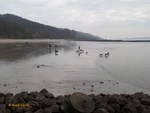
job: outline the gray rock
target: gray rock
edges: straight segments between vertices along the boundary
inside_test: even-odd
[[[46,108],[44,109],[44,113],[52,113],[52,111],[51,107]]]
[[[5,99],[5,95],[2,93],[0,93],[0,104],[4,104]]]
[[[131,96],[138,99],[144,98],[142,97],[146,97],[149,96],[143,93],[144,92],[138,92],[140,93],[135,93],[135,94]]]
[[[12,103],[16,104],[21,103],[26,103],[26,102],[25,98],[28,97],[27,92],[23,92],[16,94],[12,99]]]
[[[111,106],[106,103],[102,103],[97,106],[99,110],[99,108],[105,109],[109,112],[111,113],[115,113],[115,111]]]
[[[143,111],[140,113],[150,113],[150,107],[146,107],[148,106],[144,107]]]
[[[39,102],[45,100],[45,96],[44,96],[40,94],[38,94],[34,100]]]
[[[57,105],[52,105],[51,108],[53,113],[55,113],[59,112],[59,106]]]
[[[89,113],[87,112],[96,113],[150,113],[150,96],[146,94],[142,93],[138,93],[131,95],[123,94],[119,95],[108,95],[104,94],[94,95],[87,95],[79,93],[74,93],[74,95],[69,95],[54,97],[54,95],[50,93],[45,89],[44,89],[39,92],[32,92],[30,93],[26,92],[22,92],[15,95],[8,93],[6,95],[2,93],[0,93],[0,113],[49,113]],[[27,103],[31,105],[30,107],[21,108],[13,107],[7,107],[2,105],[11,104],[16,104],[23,104],[23,103],[27,104]]]
[[[135,105],[131,103],[127,104],[127,105],[122,108],[124,109],[121,109],[121,113],[137,113],[137,111]]]
[[[5,96],[5,104],[8,104],[12,103],[13,99],[13,94],[9,93],[8,92]]]
[[[117,95],[111,95],[113,96],[109,96],[108,99],[108,104],[118,104],[119,102],[119,96]]]
[[[85,94],[81,93],[73,93],[70,97],[70,102],[73,108],[77,111],[81,112],[82,113],[86,113],[84,112],[89,113],[90,113],[94,111],[95,107],[95,104],[92,98],[89,96]]]
[[[109,105],[115,110],[115,113],[119,113],[121,108],[119,104],[113,104]]]
[[[2,97],[6,95],[2,93],[1,94],[0,92],[0,97]]]
[[[35,111],[41,108],[41,104],[37,103],[39,102],[34,101],[30,101],[27,103],[31,105],[28,109],[32,110],[30,111]]]
[[[100,108],[95,111],[93,112],[96,113],[109,113],[106,109],[102,108]]]
[[[26,111],[28,112],[24,112],[27,113],[34,113],[30,111]]]
[[[37,98],[35,97],[40,93],[36,92],[32,92],[28,94],[33,98]]]
[[[4,104],[0,104],[0,109],[1,111],[5,111],[6,109],[6,105]]]
[[[4,88],[5,87],[9,86],[7,84],[3,84]]]
[[[150,106],[150,96],[149,98],[147,97],[148,98],[145,97],[141,99],[141,103],[144,105]]]
[[[4,104],[5,100],[5,98],[6,97],[2,96],[0,98],[0,104]]]
[[[56,100],[54,99],[48,98],[40,102],[41,103],[43,107],[49,107],[56,104]]]
[[[28,111],[28,109],[24,107],[17,107],[15,111],[17,113],[23,113]]]
[[[63,104],[65,100],[66,99],[62,96],[58,96],[56,99],[56,103],[59,105]]]
[[[40,92],[40,93],[45,94],[45,93],[49,93],[46,89],[42,89]]]
[[[45,89],[43,89],[40,91],[40,95],[41,94],[47,98],[54,98],[54,95],[50,93]]]
[[[35,112],[33,113],[44,113],[44,110],[42,109],[40,109]]]
[[[4,109],[0,109],[0,113],[12,113],[9,109],[5,109],[4,111]]]
[[[44,109],[44,112],[47,113],[56,113],[61,112],[59,110],[59,106],[58,105],[54,105],[52,106]]]

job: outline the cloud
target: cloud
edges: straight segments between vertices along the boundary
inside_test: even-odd
[[[0,1],[0,12],[3,13],[11,13],[16,14],[23,17],[42,23],[58,27],[64,27],[78,30],[95,34],[97,34],[104,37],[108,36],[108,35],[113,38],[120,37],[121,35],[119,34],[123,34],[126,37],[130,36],[132,33],[136,36],[137,35],[150,35],[150,33],[144,32],[148,30],[150,27],[150,14],[150,1],[148,0],[4,0]],[[119,31],[120,33],[116,32]]]

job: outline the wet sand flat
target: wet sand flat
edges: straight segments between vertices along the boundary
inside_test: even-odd
[[[10,92],[17,93],[23,91],[33,91],[40,90],[43,88],[45,88],[56,95],[67,94],[75,92],[81,92],[89,94],[94,93],[94,94],[103,93],[127,93],[144,92],[149,94],[149,80],[150,80],[148,75],[150,66],[149,62],[147,62],[150,56],[149,54],[144,55],[144,51],[150,50],[149,44],[141,43],[111,43],[89,42],[74,42],[70,43],[62,43],[66,46],[61,46],[57,42],[57,48],[53,45],[50,49],[47,43],[36,43],[24,44],[17,42],[0,44],[0,87],[1,91],[6,92]],[[78,54],[77,50],[79,45],[85,52]],[[107,57],[104,56],[104,53],[108,53],[107,52],[111,54]],[[99,54],[103,54],[103,56],[99,56]],[[137,48],[140,51],[136,51]],[[56,48],[58,52],[56,53]],[[88,54],[85,53],[88,51]]]

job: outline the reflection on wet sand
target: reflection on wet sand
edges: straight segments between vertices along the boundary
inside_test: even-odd
[[[47,53],[51,54],[54,53],[56,57],[57,56],[58,56],[60,52],[60,51],[64,50],[62,51],[68,51],[72,50],[77,46],[75,42],[72,44],[59,45],[59,42],[58,44],[56,43],[49,43],[51,42],[43,43],[37,43],[25,42],[23,43],[1,43],[0,46],[0,60],[3,61],[15,61],[23,59],[31,58],[32,57],[36,57],[42,55],[49,54]],[[77,51],[76,49],[76,54],[77,52],[78,56],[81,56],[83,54],[87,55],[90,54],[88,50],[84,50],[79,44]],[[108,58],[110,56],[110,52],[106,52],[104,53],[100,53],[99,56],[101,58],[103,57]]]
[[[69,45],[71,46],[67,45],[68,46],[62,45],[58,45],[51,43],[53,44],[47,43],[34,43],[27,42],[23,43],[1,43],[0,46],[0,60],[3,61],[15,61],[23,59],[25,59],[38,56],[43,55],[50,53],[50,54],[54,52],[55,52],[55,55],[58,55],[59,49],[62,49],[62,47],[64,51],[70,51],[74,45]]]

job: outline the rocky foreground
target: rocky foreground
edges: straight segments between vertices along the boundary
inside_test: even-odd
[[[26,92],[22,92],[15,95],[14,95],[10,93],[6,94],[0,93],[0,113],[150,113],[150,96],[146,94],[141,93],[137,93],[132,95],[123,94],[119,95],[120,94],[108,95],[103,94],[95,95],[87,95],[80,93],[75,93],[70,95],[60,96],[55,97],[54,95],[50,93],[45,89],[44,89],[39,92],[32,92],[30,93]]]

